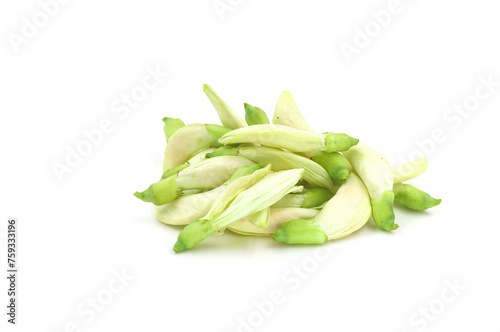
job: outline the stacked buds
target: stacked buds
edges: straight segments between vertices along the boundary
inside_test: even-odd
[[[136,192],[134,196],[155,205],[157,220],[170,225],[187,225],[179,235],[174,247],[175,252],[191,249],[212,235],[224,233],[225,228],[242,235],[272,236],[274,240],[290,244],[321,244],[326,241],[347,236],[364,226],[371,216],[380,230],[393,231],[399,227],[395,222],[394,201],[411,209],[421,211],[439,205],[441,201],[414,187],[403,183],[423,173],[428,166],[425,158],[401,165],[392,165],[380,153],[347,134],[330,132],[321,134],[313,131],[299,110],[291,94],[285,90],[279,97],[271,124],[265,112],[257,107],[245,103],[245,120],[232,110],[209,85],[204,85],[204,91],[218,113],[222,126],[213,124],[184,124],[183,120],[164,117],[164,131],[167,142],[161,179],[142,192]]]

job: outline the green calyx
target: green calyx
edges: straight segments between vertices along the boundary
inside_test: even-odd
[[[257,170],[262,169],[264,166],[261,164],[253,164],[255,165],[243,166],[240,168],[235,172],[233,174],[226,183],[226,185],[228,185],[235,181],[237,179],[244,176],[249,175],[253,173]]]
[[[161,179],[165,179],[185,169],[191,165],[187,162],[185,163],[180,165],[169,169],[163,173]]]
[[[389,231],[396,230],[399,226],[395,222],[395,216],[393,208],[393,204],[395,195],[392,191],[388,190],[383,193],[380,198],[371,200],[372,211],[372,215],[375,222],[379,229]]]
[[[211,140],[211,146],[218,147],[222,146],[224,145],[219,143],[219,140],[222,136],[231,131],[231,129],[219,125],[211,124],[206,124],[205,126],[208,133],[209,133]]]
[[[299,207],[304,208],[308,208],[319,207],[324,203],[330,200],[334,195],[331,191],[323,188],[314,188],[307,190],[303,195],[304,199]]]
[[[314,155],[312,158],[315,162],[322,166],[328,173],[332,179],[333,185],[339,186],[345,183],[348,179],[352,171],[352,166],[348,160],[345,156],[338,152],[334,152],[328,153],[324,152]]]
[[[185,125],[183,121],[181,119],[168,117],[164,117],[162,120],[164,123],[164,129],[165,137],[168,143],[169,138],[180,128],[184,127]]]
[[[332,152],[339,152],[346,151],[353,146],[358,144],[359,140],[354,138],[349,135],[340,133],[325,133],[325,140],[326,148],[325,152],[329,153]]]
[[[157,206],[166,204],[172,201],[180,195],[181,195],[181,190],[178,188],[176,183],[177,179],[177,173],[167,178],[163,179],[158,182],[151,184],[146,190],[142,192],[137,192],[133,195],[142,200],[146,202],[150,202]]]
[[[217,149],[210,153],[208,153],[206,154],[206,158],[211,158],[219,156],[237,156],[240,148],[236,147],[225,146],[223,147],[217,148]]]
[[[328,238],[326,234],[317,226],[311,223],[310,221],[302,219],[298,219],[283,223],[279,229],[274,233],[272,237],[277,241],[282,242],[289,244],[321,244],[325,242]]]
[[[215,231],[209,223],[201,220],[197,220],[186,226],[181,232],[178,237],[173,249],[176,253],[193,248],[207,238],[215,233]]]
[[[413,210],[422,211],[439,205],[443,201],[440,199],[436,199],[430,196],[429,194],[418,189],[417,188],[407,184],[398,183],[394,185],[395,201],[404,205],[409,208]]]
[[[266,114],[263,110],[258,107],[245,103],[244,105],[245,111],[245,119],[248,125],[250,125],[269,124],[270,122]]]

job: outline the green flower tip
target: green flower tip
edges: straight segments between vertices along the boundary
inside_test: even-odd
[[[334,195],[331,191],[323,188],[315,188],[308,190],[302,195],[304,195],[304,199],[300,207],[303,208],[312,208],[320,206],[324,203],[330,200]]]
[[[422,211],[439,205],[443,201],[440,199],[436,199],[432,197],[427,193],[411,185],[398,183],[394,185],[395,201],[402,204],[411,209],[418,211]]]
[[[181,194],[181,190],[177,188],[176,182],[177,180],[177,173],[165,179],[163,179],[158,182],[151,184],[146,190],[142,192],[137,192],[133,195],[144,201],[153,203],[155,205],[163,205],[172,201],[176,198]]]
[[[270,122],[266,114],[263,110],[258,107],[256,107],[246,103],[244,103],[245,113],[245,119],[248,125],[270,124]]]
[[[346,151],[359,143],[359,140],[354,138],[349,135],[340,133],[325,133],[325,137],[326,151],[327,153],[334,152],[339,152]]]
[[[393,192],[388,190],[384,192],[380,198],[371,201],[372,209],[372,214],[373,218],[379,229],[383,230],[390,231],[397,229],[400,225],[395,224],[395,216],[393,208],[394,197],[395,197]]]
[[[326,234],[317,226],[311,223],[310,221],[302,219],[297,219],[282,224],[280,228],[272,235],[273,239],[277,241],[282,242],[289,244],[321,244],[325,242],[328,238]]]
[[[339,186],[345,183],[349,177],[352,169],[351,165],[347,158],[342,154],[338,152],[334,152],[328,153],[324,152],[316,155],[311,158],[326,170],[330,176],[334,185]]]
[[[440,199],[436,199],[432,197],[429,194],[429,197],[425,199],[421,210],[425,210],[431,208],[432,208],[441,204],[442,200]]]
[[[333,184],[339,186],[345,183],[348,179],[351,173],[351,171],[350,170],[346,168],[341,168],[343,169],[338,169],[335,173],[335,174],[332,178]]]
[[[133,195],[138,198],[146,202],[151,202],[147,200],[145,196],[144,192],[138,192],[138,191],[133,194]]]
[[[152,203],[154,204],[155,202],[155,198],[154,189],[150,189],[152,185],[142,192],[136,192],[135,191],[134,196],[140,199],[145,202]]]
[[[222,136],[231,131],[231,129],[219,125],[211,124],[207,124],[205,127],[210,136],[211,140],[211,146],[219,146],[217,147],[224,145],[219,143],[219,140]]]
[[[164,123],[164,133],[167,141],[168,143],[169,138],[179,129],[185,126],[184,122],[181,119],[168,117],[164,117],[162,120]]]
[[[197,220],[186,226],[181,232],[178,237],[177,241],[172,249],[177,253],[191,249],[203,241],[211,235],[215,233],[212,227],[207,221]]]

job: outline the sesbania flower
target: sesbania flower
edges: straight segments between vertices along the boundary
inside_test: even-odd
[[[185,227],[183,231],[179,234],[178,239],[174,247],[174,251],[178,252],[192,248],[200,243],[209,236],[218,232],[232,223],[252,214],[262,210],[270,206],[279,200],[285,195],[302,188],[296,186],[297,182],[301,179],[303,173],[302,168],[271,173],[265,176],[255,184],[239,193],[224,210],[214,216],[210,215],[206,218],[196,221]],[[247,177],[258,177],[264,169],[255,172]],[[246,178],[242,183],[247,182]],[[241,180],[246,177],[242,177]]]

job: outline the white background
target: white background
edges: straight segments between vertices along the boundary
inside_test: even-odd
[[[0,7],[1,44],[0,81],[1,189],[1,269],[5,269],[5,234],[7,218],[19,218],[19,289],[18,326],[6,324],[7,279],[1,281],[1,331],[72,331],[72,321],[82,331],[395,331],[500,331],[500,309],[498,160],[500,87],[496,88],[476,109],[453,122],[444,118],[448,109],[473,97],[482,77],[500,82],[499,7],[491,0],[459,1],[401,0],[399,12],[348,62],[341,50],[341,42],[353,44],[358,31],[374,20],[369,12],[387,9],[389,1],[232,1],[232,9],[220,17],[210,1],[69,1],[17,50],[11,42],[13,34],[22,35],[23,17],[30,19],[41,10],[38,1],[3,1]],[[429,171],[410,182],[444,201],[441,206],[420,214],[397,208],[398,230],[390,233],[377,230],[372,221],[350,237],[326,244],[331,251],[322,262],[314,258],[316,247],[292,247],[279,244],[268,238],[243,237],[230,234],[214,237],[189,252],[174,254],[172,248],[180,228],[164,226],[155,220],[152,206],[139,201],[131,193],[145,188],[160,176],[164,147],[162,116],[180,117],[186,122],[219,123],[215,112],[202,91],[202,83],[208,83],[241,115],[243,101],[259,106],[271,115],[281,90],[290,90],[312,127],[319,131],[347,132],[380,150],[395,164],[424,152],[430,161]],[[65,163],[68,147],[73,149],[85,139],[83,132],[96,129],[104,118],[113,122],[113,130],[59,182],[52,163]],[[148,66],[170,72],[168,77],[128,114],[112,112],[112,103],[142,83]],[[92,297],[106,298],[108,284],[123,270],[134,278],[92,317],[76,312]],[[254,302],[268,302],[275,290],[284,292],[283,301],[265,318],[257,311]],[[442,129],[447,139],[429,144],[433,131]],[[430,307],[431,318],[415,323],[421,309]],[[304,266],[309,272],[291,281],[295,268]],[[446,283],[459,283],[461,288],[454,297]],[[255,327],[241,327],[249,319]],[[442,293],[453,299],[442,303]]]

